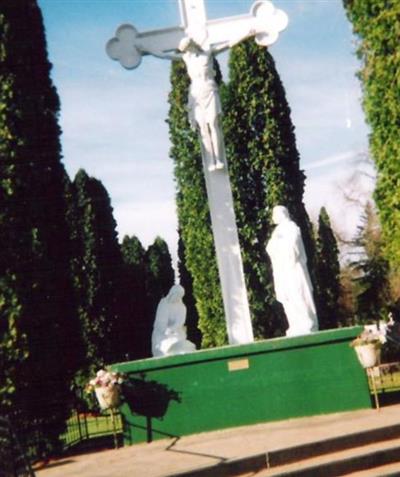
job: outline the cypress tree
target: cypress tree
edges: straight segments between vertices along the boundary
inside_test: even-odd
[[[157,307],[161,298],[167,295],[170,289],[174,285],[175,279],[175,274],[172,265],[172,259],[166,242],[160,237],[156,237],[152,245],[148,247],[145,258],[146,268],[147,322],[147,329],[144,330],[146,339],[144,344],[147,348],[146,355],[151,357],[151,338]]]
[[[400,118],[400,58],[399,54],[400,22],[400,3],[396,0],[344,0],[344,5],[358,40],[357,53],[363,64],[359,75],[363,90],[363,105],[367,121],[371,127],[370,148],[377,170],[377,181],[374,196],[382,226],[384,253],[392,268],[397,270],[400,266],[400,151],[400,138],[399,134]]]
[[[185,295],[183,301],[186,307],[187,313],[186,323],[188,339],[195,344],[197,349],[201,347],[201,341],[202,337],[198,325],[199,318],[195,304],[195,300],[193,294],[193,282],[191,274],[188,271],[186,266],[185,251],[185,247],[179,232],[178,251],[178,267],[180,282],[185,291]]]
[[[45,455],[57,446],[58,437],[68,416],[71,399],[70,384],[77,365],[76,358],[78,336],[70,269],[69,233],[65,217],[67,210],[64,192],[66,174],[61,162],[60,129],[58,125],[59,99],[50,78],[51,65],[48,60],[41,12],[34,0],[14,0],[0,3],[0,237],[0,360],[1,368],[0,401],[1,413],[10,414],[13,422],[21,428],[20,433],[27,438],[33,429],[40,435],[40,448],[36,451]]]
[[[324,207],[322,207],[319,214],[318,225],[317,252],[317,280],[318,286],[319,312],[318,317],[320,329],[328,329],[337,328],[341,316],[338,316],[339,310],[338,304],[340,295],[340,276],[339,253],[336,239],[332,229],[328,213]]]
[[[356,323],[355,315],[356,303],[356,288],[354,282],[355,272],[353,268],[350,263],[345,263],[341,266],[340,285],[339,310],[341,321],[342,326],[354,326]]]
[[[190,128],[187,109],[188,90],[190,82],[183,61],[173,61],[171,72],[171,91],[169,95],[169,101],[170,107],[168,120],[171,145],[170,156],[174,161],[175,167],[174,172],[177,189],[177,209],[179,226],[185,247],[185,264],[193,280],[193,292],[199,317],[198,326],[202,334],[202,347],[218,346],[226,344],[227,338],[222,298],[211,226],[211,222],[204,179],[199,141],[196,132]]]
[[[124,236],[121,246],[122,254],[124,264],[122,292],[122,302],[125,309],[123,315],[126,317],[125,322],[124,342],[126,342],[125,347],[128,359],[138,359],[145,358],[150,356],[150,336],[148,310],[148,305],[146,285],[148,275],[145,250],[140,241],[136,236]]]
[[[87,175],[84,170],[79,170],[73,182],[77,214],[78,230],[80,246],[79,261],[79,271],[76,279],[79,284],[79,313],[86,352],[86,361],[82,373],[82,379],[86,379],[88,373],[92,373],[104,364],[119,360],[124,358],[124,351],[121,347],[121,329],[123,318],[121,310],[120,292],[121,288],[122,256],[117,238],[116,225],[108,193],[100,181]]]
[[[175,275],[172,265],[172,259],[166,242],[160,237],[156,237],[152,245],[149,246],[146,252],[145,261],[146,259],[147,276],[146,283],[148,299],[148,307],[151,325],[151,330],[154,321],[156,309],[161,298],[167,295],[170,289],[174,285]]]
[[[230,56],[229,65],[229,82],[222,90],[224,113],[225,138],[240,241],[255,336],[259,338],[271,337],[281,335],[286,327],[282,307],[274,300],[273,283],[270,263],[265,248],[273,227],[271,220],[272,209],[276,205],[283,205],[287,207],[292,218],[301,229],[308,258],[308,266],[312,279],[314,270],[314,244],[311,231],[311,225],[303,203],[304,182],[305,176],[299,165],[299,155],[296,145],[294,130],[284,89],[268,49],[258,46],[252,38],[232,48]]]
[[[357,273],[354,279],[356,287],[356,309],[357,321],[360,323],[368,323],[372,320],[378,321],[387,312],[386,308],[391,301],[389,277],[389,268],[388,263],[384,256],[382,251],[383,245],[381,234],[381,229],[376,212],[372,204],[367,202],[361,224],[358,228],[358,231],[353,244],[360,251],[360,258],[352,263],[353,270]]]

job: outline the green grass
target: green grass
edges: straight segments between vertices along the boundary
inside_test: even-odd
[[[374,374],[374,380],[377,392],[389,392],[396,391],[400,390],[400,369],[396,369],[395,371],[385,372],[385,368],[382,367],[379,374]],[[373,384],[371,376],[369,376],[369,386],[372,393],[373,389]],[[374,370],[379,368],[377,366]]]
[[[87,423],[89,438],[104,435],[113,434],[113,424],[110,415],[102,415],[97,417],[87,417]],[[115,425],[117,433],[122,431],[122,423],[120,414],[118,413],[115,417]]]
[[[111,417],[109,414],[96,416],[88,415],[82,415],[74,414],[67,422],[67,426],[66,431],[62,434],[61,439],[64,443],[64,447],[69,447],[81,441],[109,435],[113,435],[114,429]],[[115,419],[115,429],[117,434],[122,432],[122,423],[120,414],[116,412]]]

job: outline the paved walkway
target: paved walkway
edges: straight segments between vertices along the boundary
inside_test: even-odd
[[[294,419],[199,434],[180,438],[156,441],[150,444],[140,444],[119,449],[72,456],[49,463],[46,467],[36,470],[38,477],[160,477],[171,476],[187,471],[209,466],[232,459],[242,459],[250,456],[326,439],[400,423],[400,404],[376,410],[364,410]]]

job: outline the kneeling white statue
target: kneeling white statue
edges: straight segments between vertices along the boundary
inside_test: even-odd
[[[157,308],[155,321],[154,323],[152,337],[152,353],[154,357],[157,357],[188,353],[196,350],[195,345],[187,339],[185,323],[186,319],[186,307],[183,302],[184,290],[181,285],[174,285],[169,291],[167,296],[161,299]]]
[[[276,298],[283,306],[289,325],[285,336],[296,336],[310,333],[318,330],[318,322],[312,292],[312,286],[307,267],[307,259],[299,227],[291,220],[287,209],[283,206],[275,206],[273,210],[272,219],[276,226],[267,245],[266,249],[272,263],[274,283]]]

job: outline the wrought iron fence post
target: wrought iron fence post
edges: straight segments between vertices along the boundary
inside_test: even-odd
[[[80,442],[83,441],[83,437],[82,432],[80,420],[79,411],[78,409],[75,410],[78,426],[79,440]]]
[[[85,438],[85,439],[89,439],[89,431],[87,418],[87,414],[85,411],[84,416],[84,421],[85,435],[86,433]]]
[[[114,444],[115,449],[119,448],[118,447],[118,441],[116,428],[115,415],[115,411],[113,407],[110,408],[113,428],[113,432]]]

